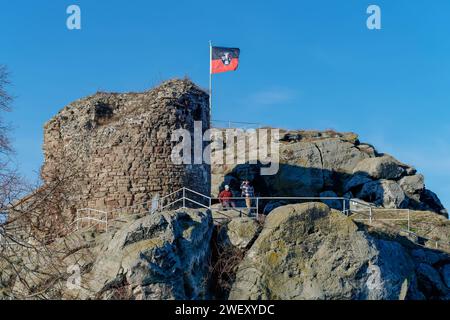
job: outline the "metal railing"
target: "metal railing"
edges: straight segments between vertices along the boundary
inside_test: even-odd
[[[212,128],[223,129],[230,129],[234,128],[243,129],[259,129],[262,127],[262,123],[243,122],[239,122],[222,120],[211,120],[211,126]]]
[[[354,220],[359,221],[369,221],[370,224],[374,221],[404,221],[407,225],[407,231],[410,232],[411,230],[411,213],[410,209],[398,209],[380,208],[368,207],[368,213],[365,218],[359,218],[353,217]],[[391,213],[394,212],[399,216],[403,213],[406,215],[402,218],[401,217],[395,218],[377,217],[377,215],[381,215],[384,213]],[[351,210],[355,214],[361,214],[363,215],[366,211],[363,209],[355,209],[355,208]]]
[[[183,187],[163,197],[157,199],[156,205],[155,200],[151,200],[112,210],[110,212],[88,208],[78,209],[76,221],[79,230],[82,224],[88,222],[88,226],[92,228],[92,223],[104,226],[105,231],[108,232],[108,224],[118,221],[125,217],[152,213],[169,209],[180,208],[184,209],[192,207],[193,208],[198,207],[211,210],[223,210],[226,208],[216,208],[212,205],[219,204],[224,201],[232,202],[234,207],[238,209],[247,210],[250,216],[254,213],[257,220],[260,214],[266,206],[272,201],[283,201],[293,203],[312,201],[337,201],[342,202],[342,212],[349,216],[349,201],[358,202],[358,200],[352,200],[342,197],[234,197],[222,199],[205,195],[189,188]],[[363,206],[370,208],[369,205],[359,202]],[[250,206],[247,206],[246,200],[250,200]],[[127,213],[131,209],[133,213]]]
[[[80,230],[84,224],[88,224],[88,229],[92,228],[96,228],[98,226],[104,226],[106,232],[108,232],[108,212],[100,210],[89,208],[85,208],[77,210],[77,216],[73,224],[76,225],[76,230]]]
[[[251,213],[254,209],[257,220],[260,213],[264,213],[265,207],[272,201],[280,201],[288,202],[283,205],[312,201],[321,201],[319,202],[336,201],[342,204],[341,210],[343,214],[349,215],[349,208],[348,203],[350,199],[342,197],[276,197],[258,196],[256,197],[239,197],[215,198],[211,198],[211,201],[215,203],[220,203],[224,201],[228,202],[233,203],[235,208],[242,209],[248,209]],[[238,206],[237,203],[245,203],[246,200],[250,200],[250,208],[246,204],[243,206]],[[369,206],[361,202],[361,205]]]
[[[81,209],[77,211],[77,219],[75,220],[78,230],[83,222],[93,222],[95,227],[99,225],[104,226],[104,229],[107,233],[109,229],[108,225],[120,221],[124,216],[129,217],[135,215],[149,214],[166,210],[171,209],[201,208],[211,210],[224,210],[226,207],[214,207],[214,205],[219,204],[224,201],[233,202],[234,206],[230,204],[230,208],[247,210],[248,216],[253,217],[253,212],[255,213],[254,218],[259,219],[260,213],[264,213],[265,207],[269,204],[278,201],[285,205],[305,202],[310,201],[318,201],[326,203],[330,201],[335,201],[341,204],[341,212],[355,221],[368,221],[370,225],[375,221],[404,221],[408,224],[406,228],[401,230],[412,236],[435,243],[436,249],[440,246],[446,248],[450,247],[450,243],[446,243],[442,241],[438,241],[421,236],[411,231],[411,215],[409,209],[391,209],[374,207],[364,202],[357,199],[350,199],[342,197],[251,197],[235,197],[225,198],[211,197],[200,193],[194,190],[184,187],[158,199],[156,204],[155,199],[148,201],[121,208],[115,209],[109,212],[88,208]],[[392,218],[376,217],[383,212],[406,213],[406,217]],[[137,208],[145,210],[132,214],[124,214],[129,209]],[[250,199],[250,206],[247,207],[246,199]],[[90,223],[89,227],[94,227]],[[83,216],[82,213],[88,214]]]

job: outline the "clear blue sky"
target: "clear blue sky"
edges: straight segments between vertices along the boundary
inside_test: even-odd
[[[222,46],[236,46],[241,48],[241,63],[239,71],[215,76],[215,93],[214,118],[255,122],[290,128],[332,129],[357,132],[362,140],[374,144],[380,151],[390,153],[402,161],[415,165],[419,171],[425,174],[427,187],[436,192],[446,205],[450,207],[450,62],[450,0],[386,1],[335,0],[325,1],[164,1],[140,0],[126,1],[98,0],[66,1],[62,0],[14,1],[0,0],[0,62],[9,66],[14,84],[12,91],[17,98],[14,104],[14,111],[4,117],[15,127],[14,140],[19,168],[27,177],[34,177],[42,162],[43,124],[69,102],[99,90],[124,92],[145,90],[168,78],[188,76],[203,87],[208,87],[209,56],[208,39]],[[82,31],[69,31],[66,27],[66,7],[71,4],[80,5],[82,12]],[[380,5],[382,12],[382,31],[371,31],[366,28],[366,8],[371,4]]]

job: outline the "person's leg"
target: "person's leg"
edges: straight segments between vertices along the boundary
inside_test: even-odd
[[[247,208],[250,209],[251,207],[251,198],[247,197],[246,196],[246,200],[245,198]]]
[[[252,214],[252,208],[251,210],[252,204],[252,199],[248,197],[246,199],[246,204],[248,211],[248,216],[251,216]]]

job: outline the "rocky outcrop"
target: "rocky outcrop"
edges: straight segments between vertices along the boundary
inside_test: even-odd
[[[101,234],[90,231],[78,231],[47,246],[40,251],[35,249],[29,250],[16,248],[14,268],[0,259],[0,300],[2,284],[6,284],[21,297],[56,299],[97,299],[114,300],[118,299],[151,300],[177,299],[184,300],[209,298],[208,282],[209,263],[211,255],[211,239],[213,227],[212,215],[209,210],[182,209],[175,211],[165,211],[127,222],[123,221],[112,222],[108,234]],[[52,290],[44,290],[50,284]],[[79,273],[69,274],[77,269]],[[41,296],[35,293],[43,290]],[[25,283],[33,285],[27,287]]]
[[[320,203],[308,203],[281,207],[274,210],[267,218],[263,230],[240,264],[234,285],[230,294],[230,299],[392,299],[449,299],[450,288],[444,284],[446,277],[446,267],[450,262],[450,255],[442,253],[436,253],[427,249],[420,249],[377,234],[370,233],[361,228],[350,219]]]
[[[374,179],[390,179],[394,180],[399,178],[405,174],[407,166],[403,165],[396,160],[390,156],[384,155],[384,156],[372,158],[365,159],[359,162],[353,170],[354,174],[360,173],[365,174],[369,176]]]
[[[361,190],[357,195],[357,198],[364,199],[376,205],[385,207],[386,208],[403,208],[407,207],[407,203],[405,195],[403,191],[399,185],[395,181],[382,179],[382,180],[372,181],[364,184]]]
[[[248,217],[234,217],[222,227],[213,224],[211,212],[207,210],[182,209],[157,213],[133,220],[112,222],[108,234],[95,234],[91,231],[76,232],[45,247],[45,252],[58,255],[49,260],[33,249],[14,252],[14,270],[8,271],[8,267],[0,265],[0,287],[12,287],[12,291],[32,298],[50,283],[54,286],[42,296],[48,299],[203,299],[218,297],[213,283],[217,283],[215,277],[223,274],[211,266],[223,266],[232,287],[228,298],[235,299],[450,299],[450,254],[417,245],[397,229],[375,223],[361,224],[322,203],[305,203],[279,206],[268,215],[263,226]],[[411,212],[414,228],[430,237],[446,242],[450,240],[449,221],[433,212]],[[71,276],[66,271],[80,269],[80,287],[68,287]],[[215,261],[214,251],[218,248],[225,250],[224,261]],[[22,282],[33,283],[34,287],[26,287]]]
[[[411,199],[417,202],[420,202],[420,194],[424,191],[425,187],[424,180],[424,176],[420,174],[415,175],[411,176],[406,176],[399,180],[399,185],[407,196]]]
[[[259,232],[260,227],[258,223],[254,219],[247,217],[243,217],[241,218],[235,218],[230,221],[225,225],[221,234],[220,234],[222,245],[231,245],[240,249],[246,249],[254,241],[257,236]]]
[[[233,299],[450,299],[450,258],[448,253],[429,249],[438,243],[450,243],[450,230],[447,213],[436,194],[426,188],[424,177],[413,168],[359,141],[355,134],[330,131],[280,131],[280,169],[275,175],[261,176],[261,163],[228,164],[211,167],[207,164],[175,165],[170,158],[175,143],[169,138],[174,129],[184,128],[192,133],[195,120],[202,121],[204,131],[209,127],[208,96],[189,80],[173,80],[145,93],[112,94],[100,93],[72,103],[45,125],[45,163],[41,171],[45,183],[63,180],[70,186],[65,192],[71,205],[69,212],[75,213],[77,208],[88,207],[108,210],[110,219],[118,207],[131,206],[131,214],[146,211],[146,215],[135,218],[122,212],[121,220],[109,221],[109,232],[101,233],[94,229],[70,233],[62,238],[30,243],[30,248],[19,248],[10,255],[11,261],[0,260],[0,296],[5,289],[28,299],[204,299],[218,296],[210,283],[220,284],[223,276],[232,287],[229,297]],[[258,195],[277,197],[301,196],[322,197],[322,203],[289,204],[289,199],[261,200],[259,205],[266,218],[256,221],[239,209],[221,210],[216,203],[214,214],[207,210],[185,209],[148,214],[149,207],[136,208],[138,204],[186,186],[207,195],[212,181],[215,195],[227,183],[238,196],[240,181],[251,179]],[[407,211],[414,230],[425,238],[400,231],[398,219],[355,222],[357,213],[350,211],[348,218],[340,212],[346,204],[367,209],[364,203],[385,208],[411,208],[419,211]],[[80,286],[70,286],[73,270],[80,271]],[[336,200],[336,197],[359,198],[359,202]],[[378,210],[389,217],[389,210]],[[369,211],[376,216],[377,208]]]
[[[125,286],[130,298],[155,300],[164,299],[204,299],[208,297],[206,283],[210,253],[210,240],[212,232],[212,218],[209,211],[181,210],[173,212],[164,212],[142,218],[123,227],[109,239],[105,239],[98,249],[99,254],[94,262],[93,270],[83,277],[89,279],[88,286],[91,292],[86,298],[93,297],[107,299],[112,296],[120,285]]]
[[[374,205],[389,208],[408,208],[416,210],[430,210],[445,216],[449,215],[436,195],[426,188],[423,176],[417,173],[415,168],[405,164],[386,154],[379,154],[373,146],[361,143],[356,135],[352,133],[338,133],[330,131],[323,132],[313,131],[281,131],[279,149],[280,149],[279,170],[275,175],[260,175],[262,163],[253,164],[249,162],[233,165],[212,165],[212,193],[216,195],[228,183],[239,197],[239,183],[246,178],[252,181],[258,194],[265,196],[286,197],[291,196],[316,197],[322,194],[334,194],[340,197],[355,197]],[[246,159],[252,160],[251,155],[246,149]]]

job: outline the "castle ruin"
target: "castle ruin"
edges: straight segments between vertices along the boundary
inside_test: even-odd
[[[172,149],[177,142],[171,142],[172,132],[176,129],[185,129],[194,132],[194,121],[202,121],[203,132],[209,128],[209,111],[208,94],[189,80],[169,80],[149,91],[141,93],[98,93],[74,102],[63,109],[44,126],[44,154],[45,160],[41,172],[45,184],[64,177],[71,188],[70,200],[74,208],[88,207],[103,210],[110,210],[149,201],[157,195],[165,195],[185,186],[206,194],[210,194],[210,166],[206,164],[178,165],[171,161]],[[67,172],[70,167],[72,172]]]

